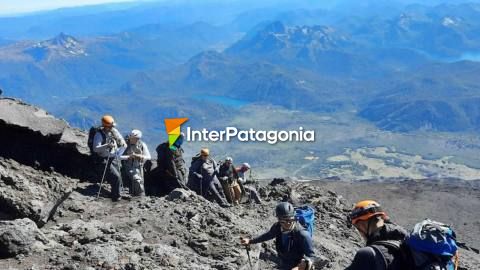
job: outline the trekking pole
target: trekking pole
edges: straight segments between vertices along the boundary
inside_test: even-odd
[[[108,156],[107,159],[105,167],[103,173],[101,180],[101,181],[98,193],[97,192],[97,197],[96,197],[98,200],[102,187],[105,177],[107,168],[109,165],[110,156]]]
[[[228,182],[228,181],[227,179],[227,184],[228,190],[230,194],[230,199],[232,204],[234,204],[234,193],[233,189]]]
[[[200,173],[202,176],[202,178],[200,178],[200,194],[203,198],[203,167],[201,167],[200,172]]]
[[[123,179],[121,171],[120,160],[117,154],[115,157],[115,158],[117,165],[118,172],[120,175],[120,193],[123,193],[123,187],[124,189],[123,183]],[[120,195],[121,197],[121,194]]]
[[[139,183],[140,187],[140,193],[144,193],[142,194],[145,195],[144,192],[145,194],[145,185],[144,168],[144,163],[143,159],[141,159],[140,166],[140,172],[141,176],[142,180],[141,178],[141,183]],[[143,182],[143,186],[142,188],[142,184]]]
[[[246,250],[249,263],[250,269],[253,270],[253,268],[250,255],[250,246],[248,245],[245,246]]]
[[[253,270],[252,262],[252,258],[250,256],[250,244],[246,245],[245,246],[245,250],[247,251],[248,263],[250,266],[250,270]],[[240,237],[240,240],[243,240],[243,237]]]
[[[250,244],[246,245],[245,244],[245,248],[246,250],[249,263],[250,269],[253,270],[253,268],[250,255]],[[240,240],[243,240],[244,239],[241,235],[240,238]]]
[[[252,189],[249,189],[248,192],[249,205],[251,206],[252,204]],[[249,176],[249,180],[253,179],[252,174],[252,169],[250,169]]]

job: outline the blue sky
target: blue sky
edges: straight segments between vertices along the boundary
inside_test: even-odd
[[[66,7],[78,6],[99,4],[104,3],[129,2],[139,2],[139,0],[0,0],[0,14],[5,15],[44,10]]]

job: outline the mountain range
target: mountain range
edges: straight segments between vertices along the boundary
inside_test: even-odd
[[[249,117],[251,126],[262,126],[260,108],[264,108],[264,116],[282,110],[311,115],[309,125],[322,129],[324,125],[338,131],[346,127],[373,132],[418,133],[441,134],[446,142],[456,137],[477,132],[480,127],[479,85],[477,81],[480,14],[480,5],[475,3],[441,4],[430,3],[417,4],[406,1],[374,5],[370,2],[346,7],[339,1],[331,5],[283,2],[273,9],[270,2],[248,5],[235,1],[231,6],[212,2],[197,5],[187,2],[176,5],[157,3],[121,5],[109,8],[105,6],[55,11],[14,18],[0,18],[0,61],[0,85],[5,95],[19,97],[31,103],[38,104],[75,125],[85,129],[94,124],[103,113],[112,113],[127,128],[139,128],[151,134],[150,143],[155,144],[164,137],[163,118],[179,116],[193,119],[189,124],[195,127],[219,127],[233,122],[244,123]],[[310,151],[328,147],[321,155],[342,153],[342,147],[375,146],[389,141],[388,136],[375,142],[367,131],[366,137],[341,138],[341,145],[317,143]],[[270,126],[280,129],[290,126],[285,119],[274,119]],[[297,147],[295,157],[305,156],[308,147]],[[471,157],[470,153],[456,149],[464,161]],[[207,16],[204,9],[213,8],[222,12]],[[446,146],[438,154],[446,154],[450,149]],[[343,119],[334,124],[325,119]],[[422,154],[434,152],[422,148]],[[407,140],[398,143],[406,146]]]

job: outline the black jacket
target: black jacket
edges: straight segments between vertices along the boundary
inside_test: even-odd
[[[281,227],[280,223],[277,222],[272,226],[270,230],[259,236],[252,239],[251,242],[252,244],[264,242],[275,238],[275,246],[278,254],[285,266],[292,268],[300,263],[301,260],[306,257],[314,260],[315,255],[311,238],[309,234],[299,223],[295,224],[295,229],[288,233],[288,240],[284,245],[283,243]]]
[[[238,179],[238,175],[235,168],[233,164],[228,165],[225,163],[223,163],[220,167],[218,176],[220,177],[224,177],[224,176],[228,177],[228,180],[227,180],[229,184],[233,182],[234,180]]]
[[[358,250],[351,265],[345,269],[348,270],[405,270],[404,261],[402,256],[399,250],[385,246],[386,245],[376,244],[376,242],[380,241],[395,240],[399,243],[403,242],[403,241],[407,235],[407,231],[401,227],[392,223],[386,223],[383,227],[371,235],[367,241],[367,246]],[[386,260],[387,267],[385,267],[385,262]]]

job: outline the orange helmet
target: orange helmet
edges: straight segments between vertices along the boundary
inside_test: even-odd
[[[103,128],[104,127],[111,127],[115,126],[115,123],[113,117],[109,115],[104,115],[101,120]]]
[[[372,217],[380,215],[386,218],[387,216],[386,212],[384,212],[379,203],[375,201],[371,200],[365,200],[357,203],[349,215],[348,218],[351,223],[351,224],[355,224],[360,220],[364,221],[369,219]]]

